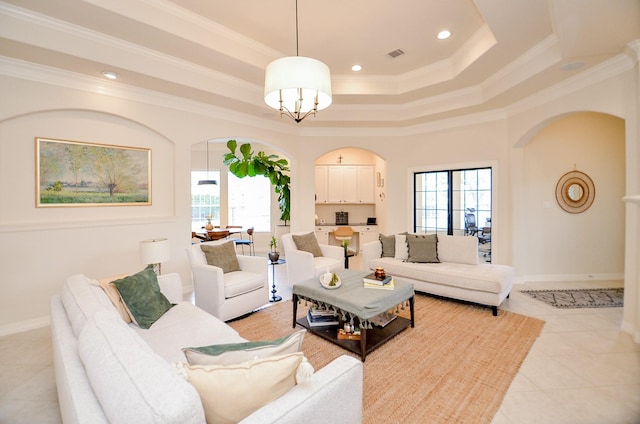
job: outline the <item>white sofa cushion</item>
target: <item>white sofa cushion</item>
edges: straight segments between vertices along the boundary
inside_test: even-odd
[[[447,286],[492,293],[502,293],[511,283],[513,276],[513,269],[508,266],[487,264],[479,266],[465,264],[444,262],[438,263],[416,263],[404,262],[390,258],[377,258],[372,261],[371,266],[382,266],[388,275],[435,283]]]
[[[409,249],[406,234],[396,234],[395,237],[395,251],[394,258],[400,260],[407,260],[409,255]]]
[[[78,344],[78,351],[94,391],[110,423],[167,423],[201,423],[205,421],[203,408],[197,391],[176,373],[172,366],[152,351],[146,343],[116,315],[100,312],[93,315],[87,322],[80,334]]]
[[[77,274],[67,278],[61,290],[61,300],[73,329],[74,334],[77,338],[89,318],[95,313],[99,311],[109,311],[115,316],[117,313],[111,302],[97,282],[81,274]]]
[[[460,236],[438,235],[438,245],[437,247],[438,257],[441,262],[447,262],[474,265],[478,264],[478,241],[477,237],[469,236]]]
[[[213,344],[236,343],[247,341],[232,328],[219,319],[188,302],[180,302],[168,311],[149,329],[141,329],[133,324],[129,325],[152,349],[156,353],[169,362],[187,361],[181,348],[192,346],[205,346]]]

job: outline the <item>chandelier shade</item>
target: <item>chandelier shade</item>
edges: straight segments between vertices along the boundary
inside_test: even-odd
[[[332,103],[330,71],[327,65],[316,59],[299,56],[292,56],[278,59],[272,62],[267,66],[265,74],[265,103],[272,108],[281,110],[282,113],[305,114],[326,108]]]

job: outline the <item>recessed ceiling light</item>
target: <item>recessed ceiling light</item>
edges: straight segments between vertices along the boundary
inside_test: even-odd
[[[112,80],[116,80],[118,78],[118,74],[116,72],[112,71],[103,71],[102,74],[107,78]]]
[[[442,30],[444,31],[439,32],[437,36],[438,39],[443,40],[448,38],[451,36],[451,32],[447,30]]]
[[[357,72],[362,70],[362,66],[360,65],[353,65],[351,69],[353,69],[351,70]]]

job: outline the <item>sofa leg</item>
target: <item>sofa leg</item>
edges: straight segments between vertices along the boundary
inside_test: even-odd
[[[497,306],[492,306],[492,310],[493,316],[497,316],[498,314],[498,310]]]

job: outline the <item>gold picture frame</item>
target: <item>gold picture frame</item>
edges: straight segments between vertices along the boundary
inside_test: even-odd
[[[36,207],[133,206],[142,206],[151,205],[151,149],[76,141],[62,140],[37,137],[35,141],[36,165]]]

